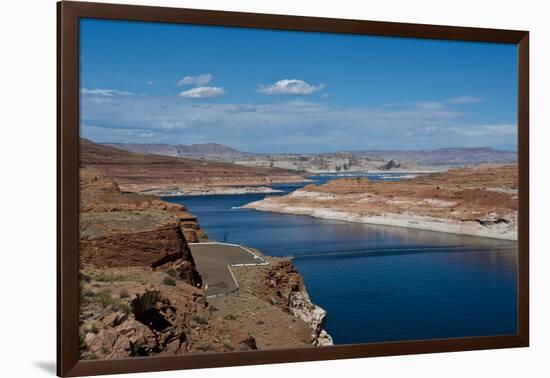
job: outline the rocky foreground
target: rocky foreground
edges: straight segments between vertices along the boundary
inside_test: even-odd
[[[207,299],[204,292],[202,278],[196,266],[188,243],[206,241],[207,235],[200,227],[195,216],[187,212],[184,206],[166,203],[155,196],[121,192],[117,183],[97,170],[80,169],[80,309],[79,318],[80,354],[82,359],[107,359],[140,356],[175,355],[188,353],[302,347],[331,344],[331,339],[323,329],[326,313],[310,301],[300,276],[288,259],[270,260],[271,264],[255,271],[253,267],[236,268],[241,288],[238,292],[222,298]]]
[[[307,182],[308,180],[296,172],[277,168],[250,167],[229,163],[210,161],[204,161],[186,158],[131,152],[104,145],[97,144],[85,139],[80,139],[80,163],[82,167],[99,171],[115,180],[122,191],[157,195],[218,194],[229,194],[253,192],[272,192],[272,189],[265,187],[273,184],[284,183]]]
[[[245,205],[244,207],[258,210],[294,214],[308,215],[320,218],[384,225],[396,226],[513,240],[517,240],[517,210],[518,204],[517,193],[518,165],[492,165],[473,168],[454,169],[446,172],[416,177],[412,179],[393,182],[374,182],[364,178],[350,178],[333,180],[323,185],[309,185],[284,196],[269,196],[262,200]]]

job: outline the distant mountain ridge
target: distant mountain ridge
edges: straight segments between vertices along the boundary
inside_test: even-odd
[[[129,151],[107,145],[101,145],[85,139],[80,139],[80,167],[96,170],[113,179],[123,192],[136,192],[163,195],[175,195],[207,192],[215,194],[220,191],[225,191],[236,188],[265,186],[280,183],[292,183],[305,181],[304,177],[295,172],[276,168],[239,165],[229,162],[207,161],[182,157],[165,156],[160,154],[147,154]]]
[[[193,157],[206,155],[223,156],[235,156],[248,155],[248,154],[218,143],[210,143],[186,145],[156,144],[115,143],[108,143],[102,145],[105,145],[133,152],[180,157]]]
[[[474,147],[472,148],[443,148],[431,150],[371,150],[356,153],[373,154],[383,157],[385,159],[392,159],[400,161],[408,161],[423,165],[431,165],[435,166],[440,165],[453,166],[474,165],[488,163],[517,163],[517,153],[513,151],[508,151],[498,150],[488,147]]]
[[[129,151],[150,154],[192,158],[213,161],[229,162],[247,166],[288,169],[313,173],[330,172],[375,171],[427,171],[435,168],[468,166],[491,163],[500,164],[517,163],[517,153],[512,151],[502,151],[487,147],[463,148],[443,148],[431,150],[378,150],[348,151],[311,154],[312,153],[296,154],[285,153],[281,154],[272,154],[244,152],[222,144],[212,143],[185,145],[155,144],[141,144],[114,143],[106,145]]]

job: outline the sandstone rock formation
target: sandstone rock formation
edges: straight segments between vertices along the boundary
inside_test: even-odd
[[[98,308],[96,300],[97,296],[83,297],[83,311],[87,316],[81,327],[81,354],[83,358],[94,359],[106,359],[162,355],[174,355],[206,351],[256,350],[255,340],[252,336],[213,317],[211,307],[207,304],[201,291],[183,283],[177,290],[135,288],[136,292],[127,306],[115,311],[111,308]],[[114,304],[116,300],[122,303],[122,299],[112,299]],[[129,290],[133,284],[129,281],[126,285],[130,285]]]
[[[164,156],[130,152],[104,145],[97,144],[85,139],[80,139],[80,163],[82,168],[94,169],[114,179],[122,191],[126,192],[147,193],[167,195],[173,194],[192,193],[207,191],[216,193],[217,187],[227,191],[228,187],[264,186],[276,183],[286,183],[307,181],[298,173],[282,169],[274,168],[250,167],[229,163],[197,160],[170,156]]]
[[[200,276],[196,270],[189,246],[188,241],[195,242],[206,239],[206,235],[200,228],[195,217],[191,214],[187,213],[185,207],[164,202],[155,197],[120,192],[117,184],[111,179],[96,171],[82,169],[80,175],[80,258],[83,263],[101,267],[145,266],[155,268],[168,263],[177,262],[181,277],[190,284],[200,286],[201,282]]]
[[[263,200],[248,204],[243,207],[260,210],[286,213],[310,215],[315,217],[365,223],[398,226],[504,239],[517,240],[517,207],[518,169],[517,165],[493,165],[474,168],[453,169],[446,172],[420,176],[410,179],[392,182],[376,182],[363,178],[349,178],[333,180],[323,185],[308,185],[285,196],[267,197]]]
[[[311,342],[313,346],[333,345],[332,339],[324,329],[327,314],[325,310],[312,303],[306,290],[302,277],[295,268],[290,260],[281,260],[271,266],[267,272],[262,283],[262,286],[265,297],[273,304],[288,312],[309,324],[313,331],[311,337]]]
[[[214,352],[242,351],[258,349],[256,334],[260,338],[262,347],[282,347],[322,345],[325,339],[322,329],[323,313],[310,303],[299,275],[291,269],[279,271],[279,281],[288,301],[288,306],[279,308],[261,299],[246,298],[246,294],[235,293],[235,297],[229,299],[231,311],[220,316],[221,311],[207,302],[189,244],[207,239],[206,233],[201,229],[195,216],[189,213],[184,206],[167,203],[154,196],[121,192],[116,182],[99,171],[81,168],[80,175],[80,309],[79,313],[80,335],[80,356],[84,359],[109,359],[141,356],[174,355],[209,351]],[[260,313],[271,326],[261,327],[260,321],[251,317]],[[259,280],[254,280],[252,286],[255,290],[261,285]],[[287,287],[295,287],[296,292],[286,293]],[[310,339],[310,325],[317,336]],[[239,323],[246,319],[250,324]],[[285,325],[279,328],[282,321]]]

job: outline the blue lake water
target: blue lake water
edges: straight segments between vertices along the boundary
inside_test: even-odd
[[[326,328],[336,344],[511,334],[516,333],[517,317],[517,243],[508,241],[394,227],[360,224],[237,208],[243,205],[264,198],[263,194],[170,197],[164,200],[183,204],[198,217],[201,225],[211,239],[248,245],[272,256],[290,256],[303,277],[312,301],[328,311]],[[400,175],[368,176],[372,179],[398,180]],[[302,185],[277,185],[272,187],[288,192]],[[324,182],[335,177],[328,175],[311,177],[317,182]]]

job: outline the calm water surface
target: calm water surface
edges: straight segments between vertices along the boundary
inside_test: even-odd
[[[328,311],[326,328],[337,344],[359,343],[402,340],[511,334],[516,332],[517,292],[517,243],[497,240],[394,227],[369,225],[318,219],[310,217],[271,213],[238,208],[243,205],[263,198],[262,194],[171,197],[165,200],[183,204],[196,215],[211,239],[247,245],[256,248],[269,255],[294,257],[294,263],[303,276],[312,301]],[[297,189],[300,185],[280,185],[272,187],[288,192]],[[368,176],[372,179],[397,180],[401,175]],[[328,175],[311,177],[318,182],[324,182],[335,177]]]

